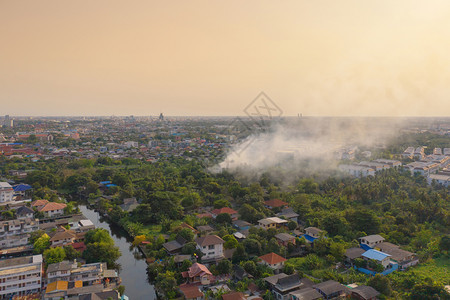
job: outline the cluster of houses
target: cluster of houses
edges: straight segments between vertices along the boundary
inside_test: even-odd
[[[225,240],[211,233],[215,231],[211,225],[198,226],[196,228],[184,223],[180,227],[189,229],[194,233],[197,252],[202,253],[201,260],[195,259],[191,267],[181,274],[185,282],[179,286],[179,290],[185,299],[205,299],[206,291],[227,291],[221,298],[225,300],[232,299],[261,299],[263,291],[259,290],[255,285],[250,284],[246,293],[231,291],[225,282],[229,279],[239,281],[246,277],[253,278],[240,265],[234,265],[232,273],[227,275],[214,276],[209,269],[211,265],[216,264],[224,259],[231,259],[234,249],[224,249]],[[305,277],[301,277],[296,273],[289,275],[282,272],[287,258],[272,252],[258,257],[258,263],[264,265],[273,270],[274,275],[264,279],[269,290],[273,294],[274,298],[280,300],[333,299],[337,297],[349,297],[355,299],[376,299],[380,292],[368,286],[344,285],[332,280],[316,283]],[[388,242],[379,235],[371,235],[359,238],[360,247],[347,249],[345,256],[345,262],[348,267],[353,267],[364,273],[373,275],[379,273],[383,275],[398,270],[402,270],[418,263],[415,254],[402,249],[398,246]],[[239,242],[248,236],[250,227],[255,226],[265,230],[272,228],[277,229],[283,228],[287,231],[275,235],[277,242],[281,245],[286,247],[290,244],[295,245],[296,239],[303,238],[314,247],[315,240],[326,235],[324,231],[315,227],[308,227],[301,231],[295,230],[289,231],[286,226],[290,220],[298,222],[298,215],[289,207],[287,203],[278,199],[274,199],[264,202],[267,208],[279,211],[276,216],[261,219],[256,226],[240,219],[238,213],[231,208],[217,209],[200,215],[214,217],[222,213],[229,213],[233,220],[232,224],[238,231],[233,234]],[[185,260],[192,260],[192,256],[180,254],[187,241],[178,235],[174,240],[166,242],[162,245],[169,255],[173,255],[175,264],[180,264]],[[370,267],[356,267],[355,262],[358,258],[367,262],[374,261],[384,269],[375,271]]]
[[[415,159],[416,161],[408,163],[404,165],[399,161],[386,159],[379,159],[371,161],[362,161],[358,163],[348,164],[342,164],[338,166],[340,170],[354,177],[361,177],[374,176],[378,171],[396,167],[401,167],[409,171],[413,174],[417,173],[423,175],[427,180],[429,184],[435,182],[446,187],[450,186],[450,170],[448,167],[450,163],[450,148],[435,148],[432,155],[426,155],[424,146],[415,148],[409,146],[402,154],[403,158]]]
[[[234,134],[226,131],[219,124],[229,124],[228,120],[219,118],[215,124],[199,122],[196,126],[202,130],[192,131],[187,128],[190,124],[188,119],[181,119],[171,118],[167,120],[162,120],[151,118],[133,118],[112,117],[96,119],[93,123],[75,118],[68,118],[64,121],[58,120],[43,120],[38,124],[33,124],[34,130],[30,129],[26,124],[33,121],[21,120],[20,124],[25,128],[18,127],[17,132],[13,134],[0,134],[0,154],[10,158],[30,158],[34,161],[53,159],[69,159],[75,155],[81,158],[93,159],[101,157],[108,157],[113,159],[134,158],[153,162],[165,157],[184,157],[188,159],[193,158],[185,153],[201,152],[203,157],[207,158],[237,138]],[[77,143],[66,143],[62,146],[57,146],[62,140],[77,141]],[[208,138],[204,138],[199,132],[208,132]],[[35,137],[35,143],[31,143],[30,137]],[[141,132],[137,137],[134,133],[135,131]],[[26,128],[28,131],[19,131]]]
[[[398,167],[402,165],[400,161],[395,160],[383,159],[378,159],[373,161],[363,161],[359,163],[349,164],[342,164],[338,166],[340,170],[349,174],[355,177],[361,177],[374,176],[377,171]]]
[[[42,231],[48,235],[51,248],[56,247],[71,246],[81,254],[86,248],[84,241],[85,232],[96,228],[93,222],[80,214],[65,214],[66,204],[45,200],[25,201],[15,201],[14,197],[26,194],[30,187],[26,185],[11,186],[3,183],[1,187],[3,206],[14,212],[14,219],[8,219],[0,221],[0,299],[15,299],[19,297],[31,297],[28,299],[44,299],[49,300],[58,299],[121,299],[116,289],[121,282],[115,270],[108,270],[105,263],[85,264],[74,261],[70,262],[66,261],[56,264],[50,264],[45,271],[42,255],[33,255],[32,234],[38,231]]]

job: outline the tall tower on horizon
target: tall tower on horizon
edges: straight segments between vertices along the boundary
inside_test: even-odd
[[[164,121],[164,117],[162,112],[161,114],[160,112],[159,121]]]

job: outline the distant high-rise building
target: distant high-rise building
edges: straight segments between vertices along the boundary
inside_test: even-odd
[[[159,119],[160,121],[164,121],[164,118],[163,113],[160,113]]]
[[[4,124],[3,122],[4,127],[8,127],[12,128],[14,125],[14,120],[10,118],[10,116],[9,115],[5,115],[4,120]]]

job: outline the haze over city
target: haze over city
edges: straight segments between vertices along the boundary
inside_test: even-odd
[[[284,115],[337,116],[446,116],[450,111],[450,25],[450,2],[444,0],[424,1],[229,1],[223,2],[201,1],[183,1],[177,2],[136,0],[131,2],[114,0],[80,1],[0,1],[0,102],[3,114],[18,115],[158,115],[161,111],[166,115],[243,115],[243,108],[263,90],[283,109]]]

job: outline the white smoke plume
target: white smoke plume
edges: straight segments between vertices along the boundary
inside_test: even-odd
[[[321,118],[305,117],[303,118],[287,118],[275,123],[265,132],[254,132],[245,139],[237,143],[230,148],[225,157],[215,168],[215,170],[223,170],[256,178],[263,173],[268,173],[272,176],[284,176],[283,180],[291,181],[305,175],[325,173],[330,174],[336,167],[342,151],[353,149],[374,151],[383,148],[389,140],[396,136],[402,123],[401,119],[385,118]]]

